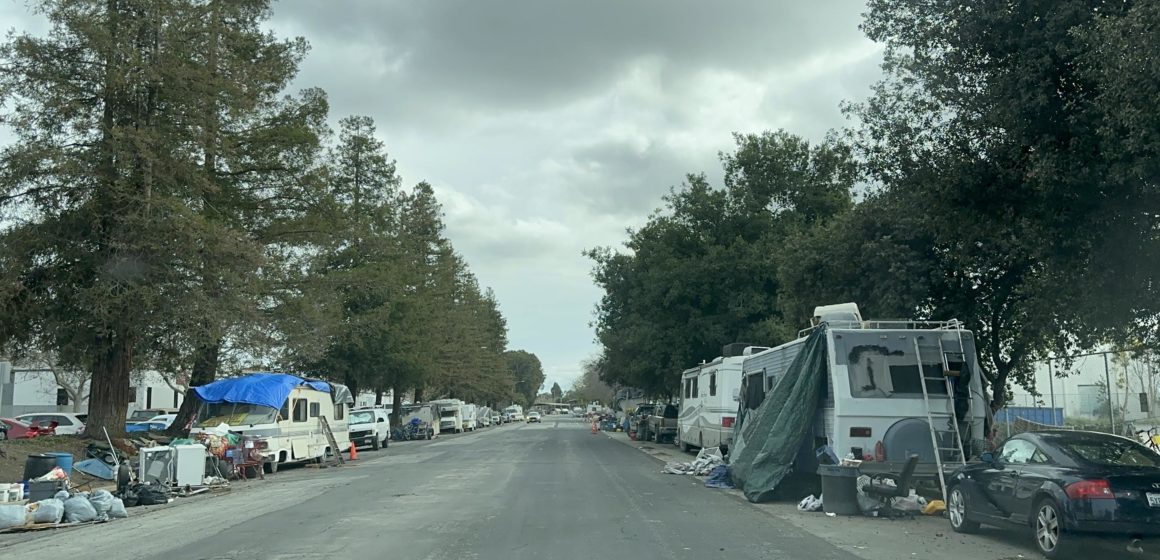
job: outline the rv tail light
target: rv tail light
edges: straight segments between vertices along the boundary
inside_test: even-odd
[[[735,418],[733,417],[723,416],[721,422],[722,427],[726,428],[730,428],[733,426]]]
[[[868,438],[872,436],[872,431],[870,427],[851,427],[849,431],[850,437],[855,437]]]
[[[885,461],[887,457],[885,447],[882,441],[878,441],[875,445],[875,452],[874,456],[876,461],[881,462]]]

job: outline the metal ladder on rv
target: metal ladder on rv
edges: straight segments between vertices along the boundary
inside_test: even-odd
[[[345,464],[343,457],[326,417],[320,414],[319,419],[321,428],[326,437],[332,451],[330,458],[323,457],[319,463],[329,466],[339,466]]]
[[[958,354],[963,357],[959,362],[966,368],[965,355],[962,351],[961,333],[959,343],[959,352],[946,352],[940,335],[937,349],[942,367],[942,376],[928,375],[923,365],[923,348],[916,337],[914,341],[926,416],[940,484],[940,489],[945,501],[947,494],[943,453],[951,452],[950,462],[963,467],[966,463],[966,456],[962,439],[954,409],[953,389],[950,378],[959,374],[950,370],[949,354]],[[932,400],[927,385],[928,381],[941,382],[945,384],[946,398]],[[936,420],[945,420],[951,429],[946,429],[941,426],[936,426]],[[951,436],[952,446],[948,447],[944,444],[946,436]],[[946,410],[936,410],[937,403],[941,404]]]

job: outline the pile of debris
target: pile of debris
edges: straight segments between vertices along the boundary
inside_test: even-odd
[[[723,457],[718,447],[701,449],[696,458],[691,462],[667,462],[664,467],[663,472],[670,474],[688,474],[698,476],[708,476],[717,466],[724,465]]]
[[[125,503],[107,490],[100,489],[92,492],[82,492],[72,493],[68,490],[61,490],[51,498],[25,504],[0,504],[0,532],[53,528],[65,525],[82,524],[107,521],[111,519],[128,517]]]

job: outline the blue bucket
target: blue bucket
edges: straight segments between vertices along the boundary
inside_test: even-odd
[[[74,457],[71,453],[59,452],[48,452],[43,454],[55,458],[55,465],[61,468],[67,475],[71,477],[72,468],[73,468]]]

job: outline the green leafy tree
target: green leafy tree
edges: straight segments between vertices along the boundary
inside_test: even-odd
[[[563,391],[558,383],[554,383],[550,390],[551,397],[555,402],[559,402],[563,395]]]
[[[515,382],[515,395],[524,405],[529,406],[533,403],[546,378],[539,359],[536,355],[523,350],[506,351],[503,355],[506,366]]]

